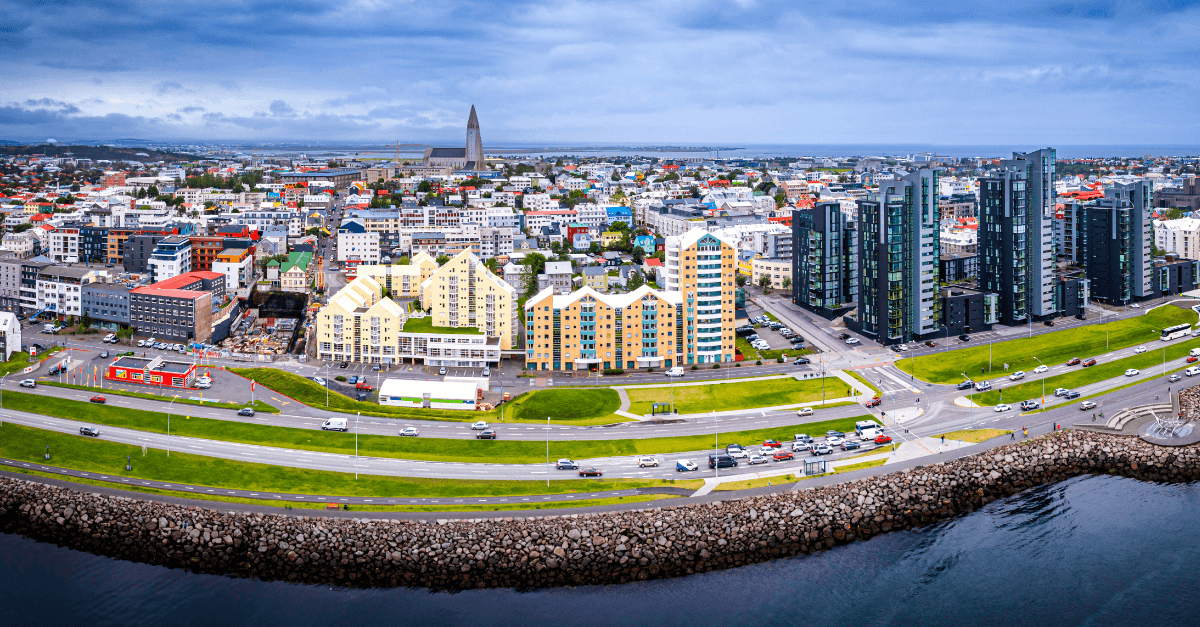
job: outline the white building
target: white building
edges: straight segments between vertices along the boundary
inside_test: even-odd
[[[1181,218],[1183,219],[1161,221],[1156,219],[1153,224],[1154,230],[1155,245],[1167,253],[1172,253],[1186,259],[1200,260],[1200,219],[1192,218]]]
[[[3,357],[3,361],[7,362],[12,354],[21,350],[22,342],[21,325],[16,315],[11,312],[0,312],[0,353]]]

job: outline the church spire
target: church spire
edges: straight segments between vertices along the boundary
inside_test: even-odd
[[[479,123],[477,118],[476,111],[474,105],[472,105],[471,108],[467,128],[479,130]]]
[[[474,105],[472,105],[467,126],[465,151],[465,155],[467,163],[467,168],[476,171],[486,170],[486,163],[482,147],[482,142],[478,119]]]

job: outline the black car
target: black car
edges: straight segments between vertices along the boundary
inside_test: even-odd
[[[735,467],[738,465],[736,460],[730,456],[725,454],[718,455],[716,454],[710,454],[708,463],[710,468],[720,468]]]
[[[95,427],[85,426],[86,427],[81,427],[79,431],[81,435],[93,437],[98,437],[100,434],[99,430]]]
[[[965,334],[963,334],[957,337],[960,341],[965,342],[969,341],[970,339],[969,335]]]
[[[851,337],[849,333],[843,333],[838,336],[838,339],[843,340],[848,339]]]
[[[1068,400],[1079,398],[1081,394],[1077,391],[1071,391],[1069,392],[1068,392],[1065,398]]]
[[[843,450],[851,450],[860,449],[860,444],[856,441],[847,439],[842,442],[841,446]]]
[[[974,382],[970,380],[966,380],[957,385],[957,390],[964,390],[972,388],[974,386]]]
[[[1052,327],[1054,326],[1054,322],[1050,320],[1046,320],[1042,322],[1045,326]]]
[[[486,429],[477,434],[476,437],[478,439],[496,439],[497,435],[495,429]]]
[[[829,430],[826,434],[826,438],[833,437],[839,437],[844,438],[845,434],[846,433],[834,430]]]
[[[793,365],[802,365],[809,364],[810,360],[805,357],[801,357],[793,360]]]
[[[342,362],[339,366],[339,368],[344,369],[348,367],[348,362]]]

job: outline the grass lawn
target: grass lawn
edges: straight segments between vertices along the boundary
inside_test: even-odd
[[[963,442],[980,443],[1001,435],[1011,434],[1011,430],[993,429],[968,429],[963,430],[948,432],[944,434],[947,441],[957,441],[961,439]]]
[[[740,481],[721,483],[714,487],[712,491],[731,491],[742,490],[778,485],[785,483],[793,483],[799,479],[799,476],[792,474],[786,475]]]
[[[420,460],[516,464],[545,462],[545,443],[540,441],[417,438],[364,434],[357,437],[359,455]],[[182,419],[176,414],[171,422],[171,431],[173,435],[295,449],[350,454],[355,452],[355,435],[349,433],[271,426],[194,417]],[[166,433],[166,413],[123,408],[14,392],[5,393],[5,409],[50,415],[70,419],[85,415],[90,423],[161,433]],[[586,458],[682,452],[704,450],[713,444],[712,435],[705,435],[663,438],[551,442],[551,457]],[[721,439],[727,443],[739,439],[752,442],[770,438],[790,440],[798,428],[818,429],[818,433],[830,429],[849,430],[860,417],[721,434]],[[505,437],[501,427],[500,438]]]
[[[28,353],[19,351],[11,354],[8,361],[0,363],[0,376],[4,376],[19,372],[30,365]],[[38,361],[43,362],[64,349],[62,346],[54,346],[38,355]]]
[[[141,447],[5,423],[0,429],[0,456],[31,462],[42,462],[46,444],[50,446],[52,465],[120,477],[133,477],[211,487],[298,494],[422,498],[430,497],[517,496],[615,490],[645,487],[677,487],[695,490],[703,484],[702,480],[679,481],[643,479],[567,479],[551,481],[549,488],[544,481],[463,480],[381,476],[360,474],[356,481],[354,474],[293,468],[228,460],[173,451],[169,456],[161,449],[149,449],[143,458]],[[126,456],[130,456],[133,472],[124,471]]]
[[[868,461],[846,466],[835,467],[834,474],[838,474],[879,466],[885,464],[887,460],[885,459],[880,459],[878,460]]]
[[[1045,392],[1048,398],[1053,397],[1053,390],[1059,387],[1070,389],[1120,376],[1129,368],[1145,369],[1162,363],[1162,342],[1149,346],[1158,349],[1108,362],[1101,362],[1089,368],[1075,367],[1066,373],[1045,378]],[[1017,385],[974,395],[973,401],[982,406],[995,405],[1001,403],[1015,404],[1028,399],[1040,399],[1043,387],[1041,381],[1027,381]],[[1168,361],[1186,356],[1191,348],[1200,346],[1200,338],[1181,342],[1177,340],[1166,345],[1166,357]],[[1137,375],[1131,383],[1141,382],[1147,380],[1147,375]]]
[[[1158,335],[1151,331],[1178,324],[1197,322],[1197,314],[1190,310],[1169,305],[1154,309],[1143,315],[1105,324],[1095,324],[992,344],[992,370],[990,374],[980,374],[980,368],[988,367],[989,345],[984,343],[951,351],[898,359],[894,364],[903,371],[915,374],[917,378],[933,383],[952,384],[962,381],[964,372],[973,379],[1004,374],[1003,363],[1009,363],[1009,372],[1020,370],[1030,371],[1039,365],[1034,356],[1048,365],[1064,362],[1073,357],[1087,358],[1105,352],[1107,330],[1109,334],[1109,351],[1134,345],[1158,343]]]
[[[427,316],[422,318],[410,318],[406,320],[403,326],[403,332],[438,334],[467,334],[482,335],[478,328],[466,327],[438,327],[433,325],[431,317]]]
[[[827,377],[820,379],[799,380],[786,378],[700,385],[674,386],[675,409],[680,413],[698,413],[744,409],[820,401],[822,397],[822,381],[825,381],[825,396],[830,399],[843,397],[846,389],[845,383],[836,377]],[[645,414],[650,412],[652,403],[671,403],[672,389],[668,386],[651,388],[627,388],[626,392],[631,400],[630,413]]]
[[[131,392],[113,389],[102,389],[78,385],[61,383],[54,381],[41,381],[38,385],[46,385],[83,390],[106,396],[124,396],[159,401],[166,403],[171,402],[171,395],[166,396],[137,392]],[[182,397],[173,401],[175,405],[184,404],[238,410],[244,407],[253,407],[256,412],[271,413],[279,413],[279,409],[261,400],[256,399],[254,403],[205,402]],[[182,391],[186,393],[193,393],[190,391]]]
[[[853,370],[844,370],[844,372],[852,377],[872,390],[875,396],[880,396],[881,394],[880,390],[875,385],[871,383],[864,377]]]
[[[524,394],[513,402],[506,413],[506,419],[544,422],[547,416],[554,422],[574,424],[591,419],[610,417],[620,406],[620,398],[616,390],[609,388],[570,388],[556,389],[552,388]],[[617,420],[606,420],[605,423],[626,420],[617,416]]]

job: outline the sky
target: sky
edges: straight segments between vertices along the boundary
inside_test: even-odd
[[[474,0],[225,1],[0,0],[0,138],[21,141],[138,138],[157,140],[419,142],[461,140],[471,105],[478,110],[484,143],[640,143],[722,145],[868,143],[1085,145],[1200,145],[1200,1],[1060,2],[1053,0],[990,2],[695,0],[521,0],[487,2]]]

